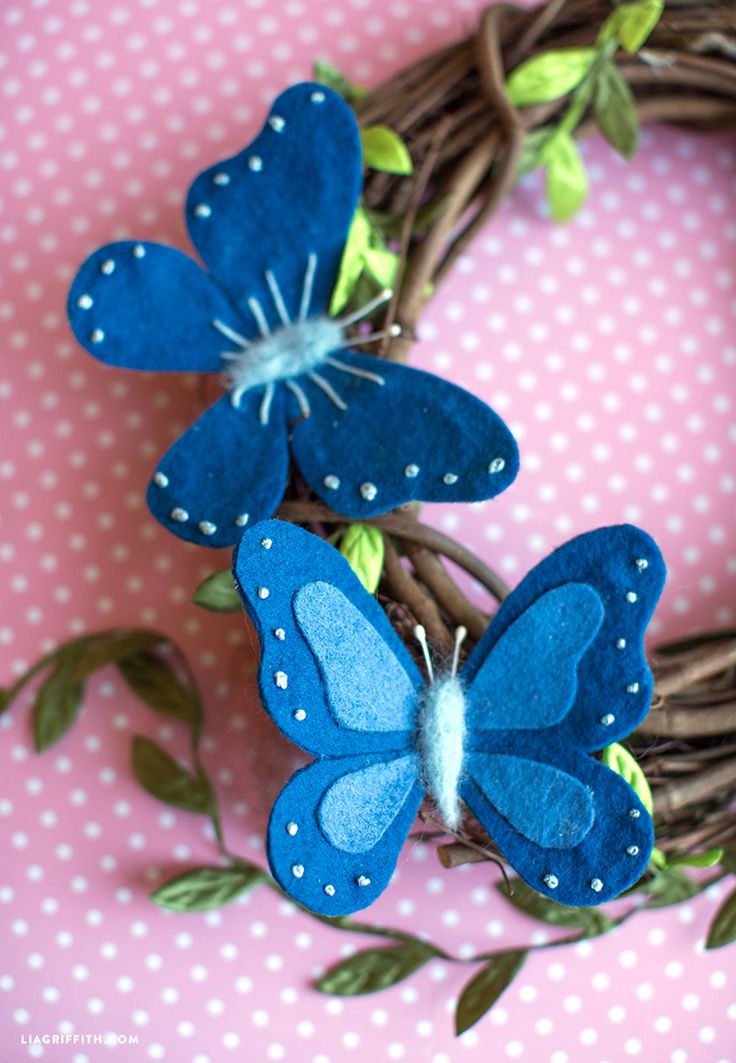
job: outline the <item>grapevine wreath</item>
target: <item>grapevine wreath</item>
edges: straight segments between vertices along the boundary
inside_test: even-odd
[[[37,750],[50,748],[73,725],[89,675],[111,662],[145,703],[191,729],[190,770],[148,739],[134,740],[136,778],[159,801],[209,817],[222,860],[175,876],[151,894],[157,904],[184,912],[217,907],[262,884],[284,893],[321,921],[386,940],[337,962],[316,983],[326,994],[355,995],[394,985],[434,957],[456,959],[425,938],[351,919],[386,889],[406,835],[434,841],[443,868],[490,861],[502,869],[501,891],[517,909],[569,933],[546,948],[606,933],[644,908],[677,903],[736,871],[733,785],[736,780],[736,636],[722,629],[658,648],[647,664],[641,641],[665,580],[664,564],[654,540],[631,524],[597,529],[560,546],[511,591],[485,561],[422,520],[420,502],[476,502],[500,495],[524,469],[512,433],[498,414],[465,390],[405,364],[422,310],[470,242],[526,171],[544,169],[550,215],[561,223],[574,215],[587,197],[587,177],[576,141],[596,129],[623,158],[634,155],[641,121],[666,121],[704,131],[731,127],[736,119],[736,45],[732,4],[637,1],[612,7],[596,0],[551,1],[533,11],[492,4],[474,34],[407,67],[373,91],[360,90],[327,64],[277,98],[254,142],[196,177],[185,204],[188,228],[206,269],[170,247],[131,240],[107,245],[87,258],[70,287],[69,318],[77,339],[94,356],[118,368],[217,373],[212,404],[157,463],[147,492],[151,513],[173,533],[201,546],[233,547],[233,567],[209,577],[193,595],[204,610],[249,614],[261,643],[260,687],[263,705],[284,734],[314,759],[285,783],[271,815],[267,843],[270,872],[232,852],[225,840],[215,792],[199,756],[204,717],[194,678],[182,654],[156,631],[117,629],[79,637],[42,658],[3,695],[6,709],[29,680],[44,673],[34,698],[33,729]],[[462,1033],[486,1013],[521,968],[530,949],[503,947],[487,953],[457,1002],[456,1029]],[[730,893],[713,919],[706,946],[719,948],[736,938],[736,893]],[[466,594],[470,576],[500,603],[491,621]],[[280,223],[285,201],[297,215],[288,229]],[[595,905],[623,895],[613,916]]]

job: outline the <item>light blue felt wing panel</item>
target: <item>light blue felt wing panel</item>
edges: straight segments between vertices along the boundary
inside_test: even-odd
[[[404,763],[397,773],[381,771],[381,765],[391,765],[391,760],[366,756],[330,758],[314,762],[294,775],[282,791],[273,808],[269,824],[267,844],[270,867],[275,880],[301,905],[326,916],[346,915],[367,907],[382,893],[393,874],[399,854],[420,806],[424,791],[418,781],[418,764],[415,757],[401,758]],[[336,792],[348,797],[351,792],[350,773],[369,772],[374,790],[371,800],[378,823],[368,826],[365,822],[365,803],[341,802],[342,826],[337,821],[337,799],[326,816],[325,807],[331,807],[330,794]],[[357,835],[366,826],[365,850],[358,851]],[[329,835],[344,846],[340,848],[331,842]],[[397,775],[401,777],[402,786],[396,787]]]
[[[277,98],[261,133],[242,152],[207,169],[194,180],[187,197],[186,214],[191,239],[219,283],[237,300],[245,321],[251,323],[250,335],[256,335],[256,323],[248,306],[248,298],[256,299],[272,327],[279,323],[279,317],[265,273],[272,272],[291,318],[299,313],[310,254],[316,256],[308,309],[313,313],[324,313],[338,270],[344,245],[361,188],[361,144],[357,122],[348,105],[331,89],[307,82],[289,88]]]
[[[310,487],[331,507],[353,518],[368,518],[411,500],[458,502],[491,498],[509,486],[518,472],[518,452],[515,440],[501,419],[479,399],[450,382],[420,370],[344,350],[334,356],[344,368],[328,365],[320,368],[319,374],[341,401],[344,411],[308,377],[298,378],[312,408],[312,416],[294,426],[291,451]],[[295,405],[290,414],[295,421],[298,414]]]
[[[325,791],[318,808],[318,821],[321,829],[330,844],[344,853],[365,854],[376,847],[393,821],[397,809],[403,807],[419,778],[419,765],[417,755],[412,753],[392,760],[382,760],[342,775]]]
[[[542,594],[572,581],[593,587],[603,606],[603,621],[577,665],[577,693],[567,715],[544,731],[544,742],[556,741],[588,750],[600,749],[632,731],[649,709],[653,682],[644,654],[643,640],[646,627],[663,588],[666,570],[659,548],[648,534],[629,524],[598,529],[574,538],[539,563],[507,598],[463,669],[463,680],[470,688],[489,654],[505,632]],[[490,732],[470,732],[471,744],[484,747]]]
[[[229,344],[211,323],[216,319],[233,320],[233,307],[217,286],[194,261],[175,249],[149,242],[123,241],[107,245],[94,252],[82,265],[72,285],[68,300],[68,315],[75,336],[87,351],[106,364],[142,370],[217,371],[222,365],[220,354]]]
[[[581,782],[554,766],[526,758],[501,754],[471,753],[465,761],[466,770],[480,788],[488,802],[524,837],[539,847],[557,849],[568,849],[580,844],[593,825],[594,817],[592,795]]]
[[[318,662],[330,712],[339,726],[349,729],[370,732],[410,731],[415,727],[418,698],[416,686],[386,641],[378,637],[372,623],[339,589],[323,581],[304,584],[294,596],[294,611],[299,628]]]
[[[583,801],[578,828],[583,840],[566,848],[538,845],[515,827],[484,791],[482,780],[474,778],[472,754],[470,771],[461,784],[461,796],[485,828],[511,866],[534,889],[560,903],[573,906],[598,904],[617,896],[640,878],[647,866],[654,839],[651,817],[636,794],[624,780],[591,756],[557,742],[544,746],[540,739],[519,733],[515,736],[496,736],[495,753],[549,764],[587,789],[592,805],[592,826],[585,830],[588,812]],[[544,783],[545,775],[532,767],[528,774],[528,805],[537,802],[542,816],[547,807],[556,808],[555,793]],[[558,820],[552,820],[547,832],[552,832]],[[568,838],[574,838],[574,832],[568,827]],[[538,835],[546,829],[536,826]]]
[[[542,594],[507,628],[488,654],[467,692],[467,727],[474,729],[516,728],[536,730],[556,723],[564,717],[573,701],[577,689],[576,670],[578,662],[600,627],[603,617],[603,606],[595,590],[585,584],[569,583]]]
[[[262,425],[259,414],[264,390],[259,388],[245,394],[236,408],[226,395],[203,414],[174,444],[159,462],[148,489],[147,501],[154,516],[178,536],[201,545],[216,547],[229,546],[239,539],[245,527],[272,513],[281,499],[286,482],[288,465],[283,394],[278,391],[274,397],[268,423]]]
[[[413,748],[414,730],[359,730],[342,726],[330,708],[328,691],[318,660],[296,617],[294,599],[315,577],[337,589],[364,618],[361,651],[369,662],[375,654],[392,656],[418,692],[423,685],[421,675],[375,599],[367,593],[342,555],[325,541],[293,525],[272,519],[247,531],[234,552],[234,577],[246,608],[257,629],[261,647],[259,682],[262,703],[279,728],[297,745],[318,757],[401,752]],[[353,654],[330,661],[330,678],[337,669],[336,681],[347,681],[352,674]],[[405,704],[405,681],[400,680],[400,703]],[[392,720],[404,719],[386,706]],[[361,698],[361,690],[355,689],[356,702]]]

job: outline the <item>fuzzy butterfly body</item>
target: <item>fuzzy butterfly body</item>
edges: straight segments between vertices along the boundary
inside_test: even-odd
[[[375,599],[364,590],[341,555],[323,541],[294,526],[270,520],[246,532],[234,555],[234,578],[261,640],[260,688],[263,704],[282,732],[316,759],[289,780],[274,804],[268,831],[268,856],[275,879],[301,904],[327,916],[346,914],[368,906],[386,888],[422,800],[428,792],[448,826],[456,825],[462,800],[478,818],[511,865],[533,888],[569,906],[597,903],[617,895],[641,876],[654,841],[650,816],[630,786],[589,754],[628,734],[648,710],[653,682],[643,654],[643,633],[664,585],[665,568],[657,546],[647,534],[629,525],[600,529],[573,539],[537,565],[506,600],[461,671],[427,683]]]
[[[219,373],[226,392],[171,448],[156,467],[148,492],[149,507],[160,522],[180,537],[217,548],[235,543],[245,528],[274,512],[284,492],[290,454],[311,489],[335,510],[360,519],[412,500],[469,501],[493,497],[512,482],[518,470],[518,449],[506,425],[484,403],[457,386],[424,372],[352,351],[347,334],[357,315],[332,320],[326,312],[361,189],[361,140],[353,112],[335,92],[315,84],[299,84],[278,96],[261,132],[242,152],[207,169],[194,180],[187,199],[186,218],[190,236],[209,273],[176,249],[149,242],[123,241],[100,248],[85,261],[70,288],[68,315],[78,341],[101,362],[127,368]]]

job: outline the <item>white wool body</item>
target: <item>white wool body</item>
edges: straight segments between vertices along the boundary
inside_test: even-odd
[[[456,830],[460,822],[460,804],[458,787],[462,772],[466,729],[465,722],[466,701],[463,687],[457,675],[452,674],[443,677],[428,686],[419,711],[419,749],[426,788],[433,797],[443,823],[452,830]]]
[[[287,324],[256,340],[250,341],[247,347],[228,356],[225,374],[227,387],[237,393],[261,385],[273,383],[302,375],[323,365],[331,355],[342,349],[345,344],[343,325],[337,320],[324,317],[318,317]]]

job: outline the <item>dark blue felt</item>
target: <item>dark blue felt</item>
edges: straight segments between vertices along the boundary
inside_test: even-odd
[[[490,651],[474,680],[466,716],[470,728],[515,728],[536,730],[561,720],[568,711],[576,692],[578,661],[590,644],[603,619],[603,608],[599,597],[591,587],[577,583],[569,583],[542,594],[506,630]]]
[[[190,234],[210,273],[173,249],[131,240],[103,248],[86,260],[72,286],[68,312],[75,335],[91,354],[109,364],[140,369],[218,371],[228,365],[220,358],[238,345],[213,324],[217,321],[249,341],[259,337],[258,320],[248,300],[256,299],[271,329],[282,324],[265,273],[272,271],[290,318],[299,312],[310,254],[317,257],[308,315],[325,315],[360,190],[361,142],[353,112],[338,95],[323,86],[308,83],[290,87],[275,102],[261,133],[243,152],[212,167],[194,179],[186,204]],[[276,482],[283,484],[287,426],[279,410],[287,406],[295,458],[311,487],[335,509],[356,516],[372,516],[410,500],[467,501],[493,497],[512,482],[519,466],[516,444],[501,419],[476,398],[440,378],[349,351],[337,351],[339,361],[383,375],[384,387],[324,364],[319,371],[350,404],[344,413],[302,372],[293,379],[308,399],[312,414],[304,421],[295,396],[278,380],[267,433],[259,432],[258,415],[265,388],[260,384],[244,394],[237,412],[220,403],[163,461],[188,462],[192,467],[175,473],[186,485],[178,505],[218,525],[216,535],[203,536],[196,521],[173,522],[159,492],[148,493],[154,514],[176,535],[202,545],[221,546],[236,542],[242,529],[228,521],[234,502],[255,522],[273,513],[279,499]],[[340,476],[340,488],[331,491],[323,482],[329,474]],[[495,457],[505,461],[503,469],[491,474],[487,468]],[[375,484],[375,497],[360,492],[364,484]],[[420,467],[416,477],[405,475],[407,464]],[[201,434],[212,432],[211,453]],[[264,444],[269,435],[275,441],[271,453]],[[448,485],[442,478],[448,473],[458,478]],[[252,475],[256,459],[263,477]],[[112,260],[112,273],[101,267]]]
[[[252,389],[241,397],[239,409],[234,408],[227,394],[204,413],[174,444],[158,463],[148,489],[147,500],[153,515],[172,532],[191,541],[215,547],[229,545],[241,535],[244,526],[257,522],[262,513],[272,512],[282,497],[287,478],[288,466],[284,396],[282,392],[275,393],[268,424],[261,424],[258,413],[262,395]],[[189,514],[186,521],[175,521],[171,514],[178,508]],[[207,534],[199,527],[202,521],[216,526],[215,533]],[[168,482],[164,487],[158,486],[156,473],[164,475]],[[245,525],[241,522],[247,513],[248,519]]]
[[[519,458],[515,440],[501,419],[489,407],[464,389],[419,370],[345,350],[336,355],[336,360],[380,375],[386,381],[383,386],[327,366],[319,370],[349,407],[342,413],[311,381],[300,379],[314,413],[294,426],[291,446],[296,461],[309,486],[335,510],[356,518],[372,516],[412,499],[439,502],[467,502],[493,497],[510,485],[519,470]],[[369,482],[377,488],[375,499],[362,497],[360,487]],[[324,477],[337,476],[341,484],[335,491],[325,487]],[[488,467],[496,457],[504,460],[504,468],[492,474]],[[409,478],[404,471],[413,464],[419,467],[418,475]],[[295,421],[298,414],[294,398],[290,396],[291,416]],[[458,479],[449,485],[442,479],[448,472]]]

